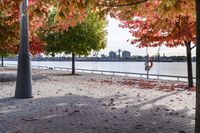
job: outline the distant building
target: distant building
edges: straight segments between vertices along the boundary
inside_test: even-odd
[[[128,51],[123,51],[122,54],[122,58],[125,59],[130,59],[131,57],[131,53]]]
[[[101,54],[101,58],[106,58],[106,55],[105,54]]]
[[[116,53],[114,51],[110,51],[109,54],[109,58],[112,59],[116,59],[117,57]]]

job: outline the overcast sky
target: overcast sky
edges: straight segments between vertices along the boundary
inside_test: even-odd
[[[146,55],[146,48],[143,48],[141,49],[134,46],[129,43],[127,43],[127,40],[131,38],[131,34],[128,31],[128,29],[123,29],[118,26],[119,25],[119,21],[112,18],[108,18],[109,22],[107,29],[108,33],[107,40],[107,47],[103,50],[101,50],[99,54],[103,54],[108,55],[109,51],[118,51],[118,49],[130,51],[132,55]],[[163,46],[162,46],[160,51],[160,55],[161,55],[165,54],[166,56],[177,55],[186,55],[186,49],[185,47],[171,48],[167,48]],[[148,50],[150,55],[154,55],[157,53],[158,49],[159,48],[149,48]],[[192,54],[195,55],[195,49],[193,49]]]

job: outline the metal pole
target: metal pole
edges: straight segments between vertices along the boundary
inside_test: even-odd
[[[28,40],[28,7],[28,0],[23,0],[20,4],[20,49],[18,57],[18,61],[17,76],[16,86],[15,95],[16,98],[31,98],[32,96],[32,82],[31,67],[29,51]]]
[[[150,70],[149,65],[149,55],[147,53],[147,59],[146,63],[148,64],[146,64],[148,68],[147,69],[147,79],[149,79],[149,68]]]

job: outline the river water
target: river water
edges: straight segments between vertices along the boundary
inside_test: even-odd
[[[105,70],[113,71],[126,72],[145,73],[144,66],[144,62],[76,62],[76,68],[83,69]],[[151,74],[170,75],[181,76],[187,76],[187,66],[186,62],[155,62],[154,61],[153,66],[150,71]],[[56,67],[71,68],[71,62],[52,61],[32,61],[31,64],[35,66],[41,66]],[[15,61],[5,61],[5,64],[17,64],[17,62]],[[193,74],[195,77],[196,69],[196,63],[193,63]]]

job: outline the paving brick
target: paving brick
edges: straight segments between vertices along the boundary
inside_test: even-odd
[[[187,133],[194,133],[194,116],[195,96],[194,92],[181,91],[175,92],[163,92],[155,90],[148,90],[132,88],[131,86],[124,86],[116,83],[121,80],[124,80],[124,77],[116,76],[115,77],[89,74],[82,74],[78,76],[74,76],[64,75],[65,72],[61,71],[33,70],[33,75],[40,75],[46,78],[33,81],[33,86],[34,98],[30,99],[19,99],[13,98],[15,89],[15,82],[0,82],[0,133],[82,133],[179,133],[179,131],[184,131]],[[109,84],[100,82],[108,79],[111,80],[116,84]],[[5,73],[17,74],[13,71],[10,70]],[[96,82],[90,82],[91,79],[96,80]],[[138,98],[138,92],[140,95]]]

